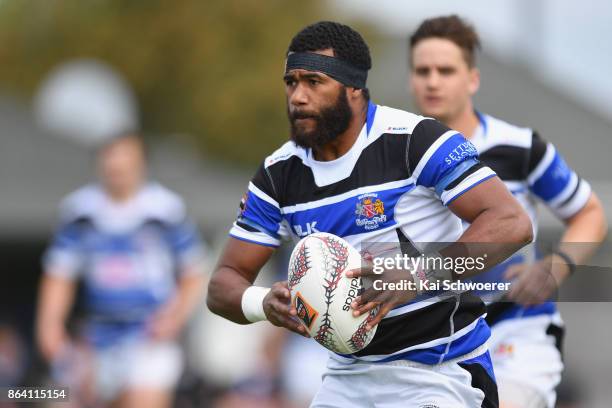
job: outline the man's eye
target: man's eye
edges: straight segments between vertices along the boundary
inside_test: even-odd
[[[285,79],[285,84],[290,87],[295,85],[295,80],[291,79],[287,79],[286,81]]]
[[[417,75],[422,76],[426,76],[428,74],[429,70],[426,68],[418,68],[415,70]]]
[[[309,81],[310,85],[314,86],[315,85],[319,84],[320,82],[318,80],[314,79],[310,79]]]

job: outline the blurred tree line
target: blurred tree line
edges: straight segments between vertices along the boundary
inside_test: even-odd
[[[3,89],[32,96],[47,73],[58,64],[72,58],[95,58],[111,64],[131,83],[138,97],[144,132],[161,133],[184,133],[193,136],[193,142],[211,155],[249,165],[256,163],[287,138],[288,130],[282,78],[285,52],[291,38],[301,27],[320,19],[323,6],[320,1],[290,2],[279,0],[232,0],[214,1],[192,0],[0,0],[0,85]]]

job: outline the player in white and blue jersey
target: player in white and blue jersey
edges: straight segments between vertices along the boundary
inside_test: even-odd
[[[366,81],[371,62],[368,48],[360,35],[348,26],[332,22],[320,22],[305,28],[294,37],[288,50],[284,77],[292,139],[265,159],[250,183],[239,214],[209,286],[208,305],[213,312],[242,324],[265,320],[304,335],[306,330],[296,320],[296,309],[289,304],[287,281],[276,283],[270,288],[251,286],[258,273],[286,234],[301,237],[317,231],[328,232],[342,237],[361,251],[364,243],[491,242],[505,241],[520,247],[530,241],[532,232],[528,217],[492,170],[478,161],[476,149],[458,133],[433,120],[370,102]],[[486,344],[489,334],[483,302],[468,293],[454,294],[424,302],[412,301],[416,293],[409,291],[384,291],[374,303],[381,306],[373,324],[380,321],[372,343],[354,355],[332,354],[321,388],[313,402],[314,407],[427,406],[497,406],[497,392]],[[472,224],[464,233],[461,219]],[[511,255],[501,250],[492,258]]]
[[[187,220],[184,202],[179,196],[157,183],[145,181],[145,161],[142,143],[138,137],[130,134],[114,139],[103,147],[98,154],[100,182],[83,187],[71,194],[62,202],[58,229],[45,255],[37,321],[37,338],[41,353],[61,377],[70,376],[61,368],[85,363],[84,359],[74,361],[65,326],[78,280],[82,283],[84,323],[77,342],[91,352],[91,372],[84,367],[80,377],[90,379],[91,383],[80,386],[95,390],[95,399],[113,403],[121,407],[135,406],[162,407],[170,406],[173,389],[182,371],[182,356],[176,337],[202,295],[203,281],[202,266],[203,248],[195,225]],[[74,397],[84,390],[74,389]]]
[[[475,54],[479,44],[478,35],[473,28],[457,16],[446,16],[425,20],[410,38],[410,84],[417,106],[422,113],[435,118],[465,135],[479,152],[480,160],[493,169],[529,214],[536,237],[537,233],[536,203],[542,202],[567,225],[560,244],[553,254],[543,257],[532,244],[502,264],[474,279],[491,282],[513,281],[508,293],[489,293],[491,302],[487,308],[487,320],[492,326],[491,351],[500,394],[500,402],[503,406],[528,408],[551,407],[555,405],[555,388],[559,384],[563,367],[561,352],[563,325],[555,304],[549,300],[577,263],[582,265],[606,235],[606,221],[600,202],[588,183],[569,167],[559,152],[530,128],[519,127],[475,110],[471,99],[479,88],[479,75],[475,63]],[[589,243],[571,246],[572,242]]]

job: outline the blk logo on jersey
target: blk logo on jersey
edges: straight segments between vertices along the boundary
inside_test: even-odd
[[[293,227],[296,234],[300,237],[304,237],[313,233],[320,232],[316,227],[317,221],[312,221],[314,222],[307,222],[304,228],[302,225],[294,225]]]
[[[312,329],[311,328],[318,315],[318,312],[307,303],[303,298],[299,291],[297,293],[294,300],[298,318],[303,321],[303,322],[308,329]]]
[[[385,214],[384,202],[378,198],[376,193],[368,193],[358,197],[358,201],[356,205],[355,215],[357,216],[356,221],[356,225],[362,227],[366,230],[372,230],[377,228],[388,220]]]

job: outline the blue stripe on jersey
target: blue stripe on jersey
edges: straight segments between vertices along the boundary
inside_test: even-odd
[[[533,193],[545,201],[548,201],[554,198],[565,189],[571,179],[572,171],[561,156],[555,151],[555,157],[549,166],[539,178],[530,187]]]
[[[167,230],[167,238],[170,245],[175,254],[176,255],[187,252],[200,246],[200,238],[197,229],[194,225],[184,221],[183,223],[169,227]]]
[[[502,321],[511,319],[544,315],[550,315],[556,313],[557,310],[555,302],[551,301],[548,301],[541,304],[532,306],[523,306],[516,304],[509,308],[496,319],[492,326],[496,325]]]
[[[126,313],[131,315],[129,320],[145,320],[150,317],[159,306],[161,304],[167,300],[172,291],[171,287],[166,288],[163,292],[158,294],[149,288],[139,289],[127,289],[119,290],[111,288],[105,289],[94,287],[90,284],[86,284],[85,289],[85,305],[89,313],[112,320],[119,321],[124,321]]]
[[[248,192],[244,210],[241,217],[251,222],[247,223],[253,226],[265,233],[275,238],[279,238],[278,232],[281,219],[281,214],[279,209],[260,198],[249,190]]]
[[[440,196],[446,187],[462,175],[466,171],[478,163],[478,160],[474,158],[469,158],[461,163],[446,174],[435,186],[436,193]]]
[[[444,177],[444,176],[467,159],[479,157],[476,148],[460,134],[454,134],[441,145],[437,149],[430,157],[418,177],[416,184],[428,187],[435,187]]]
[[[81,234],[82,230],[77,223],[68,223],[60,227],[56,233],[52,244],[51,249],[73,249],[77,248],[81,246]]]
[[[84,334],[89,341],[95,348],[100,349],[115,345],[119,342],[127,338],[136,337],[146,337],[146,322],[95,322],[90,321],[86,323],[84,330]]]
[[[373,104],[370,100],[370,102],[368,102],[368,109],[366,119],[366,135],[369,135],[372,125],[374,121],[375,114],[377,109],[377,105]]]
[[[317,231],[331,233],[341,237],[369,232],[375,230],[395,225],[394,214],[395,205],[401,196],[414,188],[414,184],[401,187],[352,197],[336,203],[329,204],[314,208],[295,212],[286,215],[287,221],[297,236],[304,236]],[[372,211],[373,205],[379,199],[382,203],[382,214]],[[364,203],[366,199],[371,199],[371,203]]]
[[[430,365],[436,364],[456,358],[466,354],[472,351],[486,342],[490,336],[490,328],[482,317],[479,319],[474,328],[460,338],[452,340],[449,347],[447,342],[431,348],[414,350],[391,356],[378,362],[386,362],[400,360],[408,360]]]
[[[458,362],[461,364],[478,364],[482,366],[492,379],[496,382],[496,378],[494,372],[492,360],[489,351],[488,351],[474,358]]]
[[[241,216],[236,220],[241,223],[245,224],[253,228],[259,232],[261,232],[276,239],[280,239],[280,235],[276,233],[268,232],[265,228],[254,222],[242,216]]]

